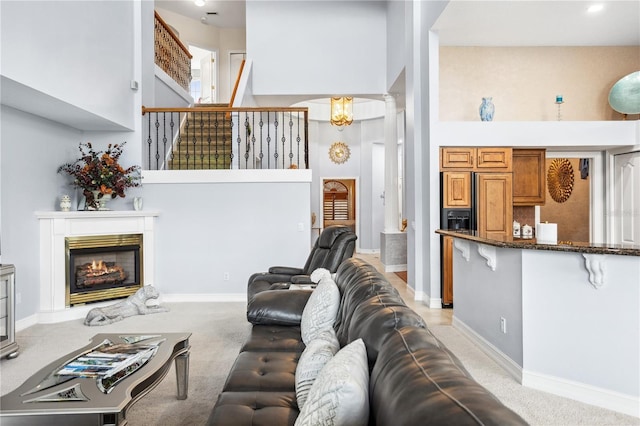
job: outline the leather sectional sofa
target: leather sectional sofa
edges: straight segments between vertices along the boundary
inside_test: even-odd
[[[473,379],[460,362],[429,330],[421,317],[406,305],[394,287],[371,265],[360,259],[352,258],[344,261],[333,278],[339,291],[339,303],[333,327],[341,348],[335,358],[344,350],[362,341],[366,349],[365,368],[368,360],[368,390],[366,415],[354,424],[385,425],[521,425],[527,423]],[[300,413],[296,397],[296,368],[305,347],[302,336],[299,312],[305,307],[280,304],[294,311],[279,313],[278,309],[249,302],[247,316],[256,319],[250,335],[244,344],[209,418],[210,425],[294,425]],[[277,291],[282,299],[287,297],[286,291]],[[283,318],[287,319],[292,324],[283,324]]]

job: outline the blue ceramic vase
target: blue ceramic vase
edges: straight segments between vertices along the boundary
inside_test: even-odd
[[[495,108],[494,104],[492,102],[492,97],[485,97],[487,98],[482,98],[482,102],[479,109],[480,117],[482,121],[492,121],[494,116]]]

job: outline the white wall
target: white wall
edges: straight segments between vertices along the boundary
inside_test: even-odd
[[[331,3],[303,1],[248,1],[246,6],[247,54],[253,61],[253,95],[328,94],[374,95],[379,96],[386,91],[385,77],[386,39],[386,3],[375,1],[344,1]]]
[[[36,1],[22,2],[2,2],[1,24],[2,54],[2,75],[26,87],[51,97],[64,104],[73,106],[129,129],[135,128],[134,114],[136,93],[130,89],[130,81],[138,78],[135,67],[139,63],[134,54],[136,43],[134,31],[135,1],[105,2],[83,1]],[[22,104],[29,108],[29,99],[13,99],[12,105]]]
[[[257,172],[258,177],[250,180],[229,178],[229,176],[246,177],[248,171],[197,171],[198,179],[208,183],[188,183],[179,178],[195,175],[187,171],[169,172],[144,172],[148,182],[144,188],[144,208],[161,211],[157,221],[156,254],[156,286],[168,299],[202,301],[233,297],[239,300],[246,298],[247,280],[252,273],[267,270],[269,266],[279,265],[303,267],[310,251],[310,173],[302,170],[294,173],[302,178],[291,181],[270,180],[270,176],[282,173],[278,171]],[[229,281],[224,280],[224,272],[229,272]]]
[[[16,305],[16,319],[20,319],[37,311],[39,299],[39,243],[38,222],[33,212],[40,210],[59,210],[59,197],[63,194],[74,195],[75,191],[67,185],[67,178],[56,173],[58,167],[78,155],[78,141],[83,139],[80,131],[2,105],[1,116],[0,149],[2,153],[0,168],[0,180],[2,184],[0,192],[0,202],[1,212],[0,233],[2,237],[2,263],[14,264],[16,268],[16,291],[21,300]]]

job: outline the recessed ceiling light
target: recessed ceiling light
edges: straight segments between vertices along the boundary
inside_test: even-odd
[[[590,6],[587,8],[587,12],[592,13],[596,13],[601,11],[604,9],[604,5],[600,3],[596,4],[594,4]]]
[[[203,7],[205,4],[205,0],[195,0],[194,2],[196,6],[201,7]]]

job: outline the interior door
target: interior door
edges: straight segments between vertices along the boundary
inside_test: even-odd
[[[355,179],[323,179],[323,227],[334,225],[348,225],[355,234],[355,224],[356,211],[355,206]]]
[[[633,152],[614,156],[614,219],[613,230],[614,243],[635,244],[640,244],[640,152]]]
[[[200,103],[215,103],[214,90],[215,92],[214,80],[215,58],[213,52],[210,53],[201,58],[200,64],[201,70],[201,98]]]

